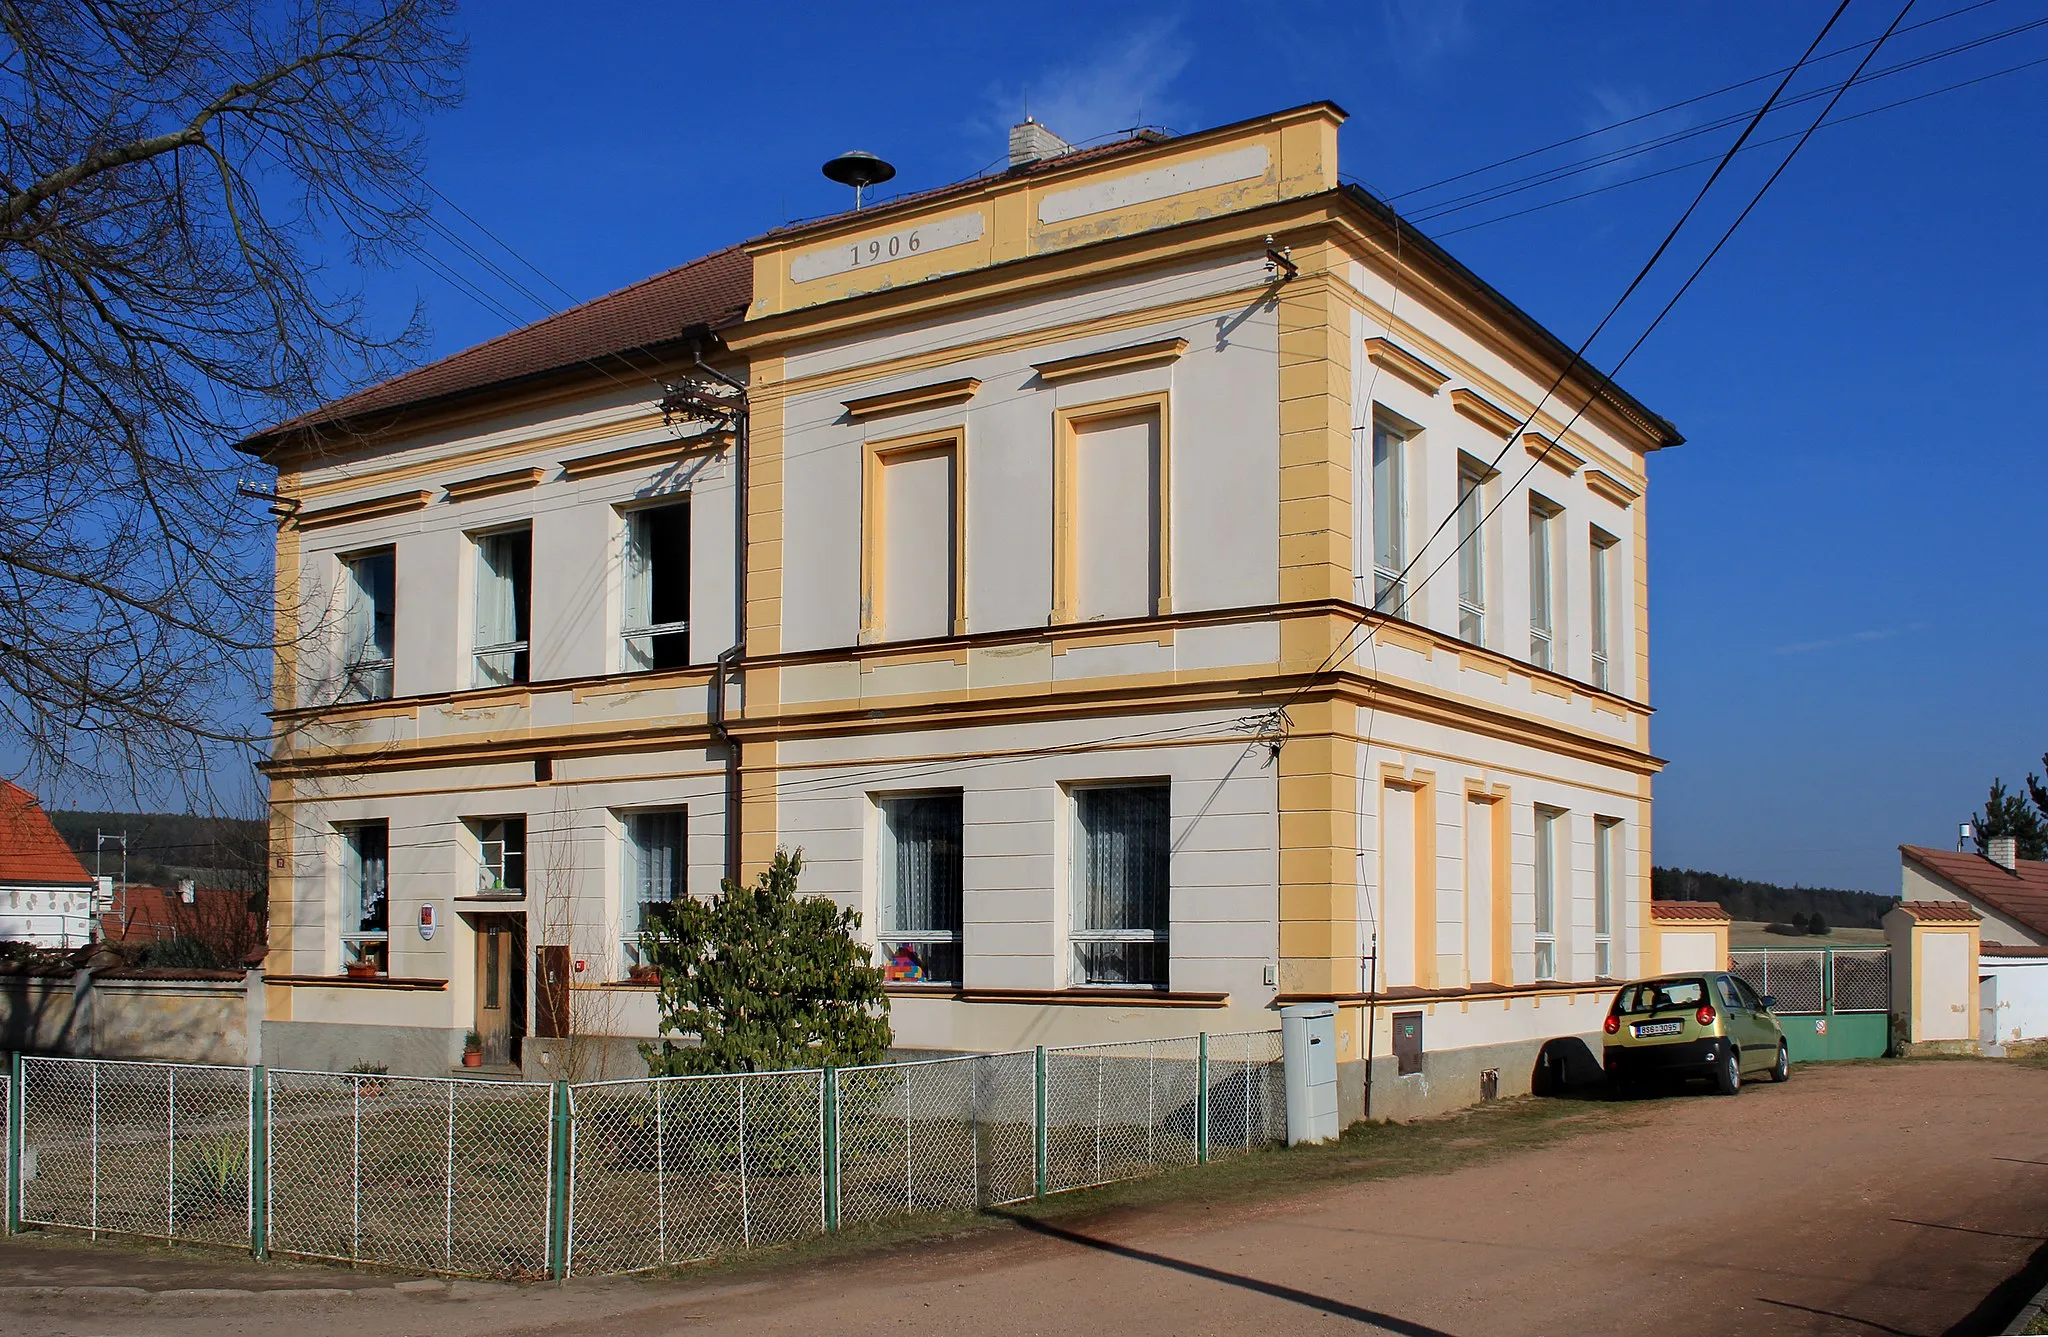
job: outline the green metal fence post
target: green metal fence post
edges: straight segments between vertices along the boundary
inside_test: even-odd
[[[568,1274],[569,1218],[571,1208],[569,1197],[570,1142],[573,1130],[569,1087],[566,1080],[558,1080],[553,1084],[548,1246],[548,1272],[552,1280],[565,1280]]]
[[[1207,1032],[1200,1032],[1198,1038],[1198,1080],[1196,1096],[1196,1126],[1195,1133],[1197,1164],[1207,1164],[1209,1156],[1209,1039]]]
[[[5,1227],[8,1234],[21,1233],[21,1213],[24,1095],[23,1083],[24,1067],[22,1054],[17,1051],[11,1055],[8,1093],[5,1202]]]
[[[838,1084],[837,1067],[827,1064],[823,1070],[822,1139],[823,1205],[827,1232],[837,1232],[840,1224],[839,1194],[840,1190]]]
[[[253,1255],[261,1261],[268,1258],[269,1178],[269,1140],[267,1086],[267,1070],[263,1064],[251,1067],[250,1102],[249,1188],[250,1198],[250,1244]]]
[[[1048,1161],[1047,1099],[1047,1069],[1045,1048],[1041,1045],[1035,1047],[1035,1112],[1034,1116],[1035,1182],[1035,1197],[1042,1199],[1046,1193]]]

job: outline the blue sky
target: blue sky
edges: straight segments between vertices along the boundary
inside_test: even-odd
[[[1896,893],[1898,842],[1948,843],[1995,772],[2014,782],[2048,747],[2040,557],[2048,469],[2036,391],[2048,353],[2040,214],[2048,199],[2048,64],[1823,130],[1619,379],[1690,438],[1652,463],[1653,747],[1671,763],[1657,783],[1657,862]],[[845,192],[817,174],[824,158],[860,146],[895,161],[903,190],[958,180],[999,160],[1007,126],[1027,112],[1076,141],[1144,122],[1191,131],[1322,97],[1345,106],[1344,167],[1418,218],[1452,194],[1713,122],[1759,103],[1770,85],[1757,84],[1432,193],[1417,187],[1791,64],[1832,10],[1831,4],[1550,4],[1309,0],[1263,13],[1243,5],[639,5],[567,18],[560,4],[494,0],[463,15],[472,45],[467,104],[430,124],[430,180],[552,280],[586,298],[785,221],[844,208]],[[1571,343],[1589,331],[1705,177],[1703,166],[1628,185],[1624,179],[1720,152],[1731,127],[1419,225]],[[1610,367],[1789,145],[1745,154],[1652,282],[1590,355]],[[2048,56],[2048,26],[2001,38],[1848,92],[1839,116]],[[1874,70],[2040,19],[2022,0],[1923,0]],[[508,322],[417,264],[373,280],[390,309],[424,296],[440,353],[498,334]],[[1893,19],[1897,0],[1855,0],[1823,50],[1874,37]],[[544,313],[438,239],[427,247],[526,320]],[[1598,186],[1603,194],[1453,234],[1453,229]],[[1861,52],[1824,63],[1792,92],[1847,75]],[[1766,122],[1764,136],[1803,129],[1817,101]]]

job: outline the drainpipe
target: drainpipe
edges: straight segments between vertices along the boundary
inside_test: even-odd
[[[726,757],[725,817],[725,879],[737,882],[741,876],[742,821],[741,742],[728,730],[727,695],[729,682],[744,671],[748,601],[749,406],[746,386],[705,362],[701,339],[692,354],[698,372],[729,387],[737,396],[732,418],[735,465],[735,546],[734,555],[736,639],[730,647],[718,655],[711,691],[709,728],[714,741],[723,746]]]

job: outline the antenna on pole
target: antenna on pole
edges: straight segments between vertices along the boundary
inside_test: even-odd
[[[858,150],[852,150],[832,159],[822,166],[822,172],[830,180],[853,187],[855,191],[855,211],[863,208],[865,188],[887,182],[897,174],[893,165],[873,154]]]

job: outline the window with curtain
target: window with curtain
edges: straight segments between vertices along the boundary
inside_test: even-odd
[[[483,687],[528,682],[531,554],[531,530],[519,529],[478,536],[475,541],[477,550],[476,617],[473,685]]]
[[[1073,791],[1072,908],[1073,980],[1078,985],[1168,986],[1170,902],[1169,785],[1148,784],[1081,788]]]
[[[626,882],[621,916],[623,957],[629,968],[647,964],[639,942],[649,907],[674,902],[686,894],[685,864],[686,814],[683,810],[628,813],[624,820],[626,843],[624,866]]]
[[[524,893],[526,872],[526,821],[524,817],[476,819],[472,825],[476,837],[479,862],[478,894],[516,896]]]
[[[879,944],[886,976],[891,982],[956,984],[962,981],[961,931],[963,914],[962,796],[958,792],[880,797],[880,835],[878,855]]]
[[[1530,664],[1545,669],[1554,669],[1553,622],[1555,581],[1553,555],[1555,508],[1541,499],[1532,497],[1529,514],[1530,626]]]
[[[1610,646],[1613,617],[1610,595],[1616,540],[1595,527],[1591,530],[1590,573],[1592,684],[1601,689],[1611,689]]]
[[[1557,978],[1556,916],[1558,837],[1563,812],[1538,805],[1535,809],[1534,850],[1534,974],[1537,981]]]
[[[687,502],[633,510],[625,516],[625,539],[622,626],[623,644],[622,671],[634,672],[682,667],[689,663],[688,629],[690,569],[690,512]]]
[[[382,974],[388,970],[389,916],[388,857],[388,823],[379,821],[341,827],[343,853],[343,901],[339,934],[344,965],[369,964]]]
[[[1485,551],[1483,527],[1486,466],[1472,460],[1460,458],[1459,499],[1456,516],[1457,528],[1460,609],[1459,638],[1473,645],[1484,645],[1486,612]]]
[[[1617,819],[1601,818],[1596,820],[1594,849],[1595,869],[1594,939],[1595,949],[1595,973],[1597,978],[1614,978],[1620,961],[1613,945],[1616,927],[1624,921],[1619,899],[1621,855],[1620,846],[1621,823]]]
[[[393,695],[395,628],[395,553],[387,549],[345,559],[345,636],[343,701],[385,700]]]
[[[1372,482],[1374,605],[1378,610],[1398,616],[1405,615],[1406,589],[1400,576],[1406,560],[1406,435],[1385,421],[1376,420],[1373,427]]]

